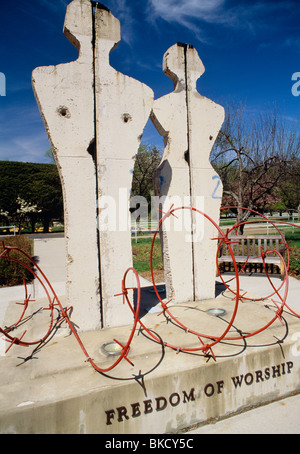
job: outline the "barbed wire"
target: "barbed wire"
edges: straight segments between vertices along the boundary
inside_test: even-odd
[[[172,321],[174,325],[188,333],[198,337],[199,347],[185,347],[167,342],[162,336],[157,334],[143,323],[140,316],[141,300],[141,285],[138,273],[132,266],[125,271],[121,284],[121,292],[114,296],[122,296],[123,304],[127,303],[134,317],[133,325],[126,343],[113,339],[120,348],[120,353],[117,359],[108,367],[102,367],[96,364],[87,351],[71,318],[73,307],[63,307],[52,285],[42,270],[30,256],[17,247],[6,246],[3,241],[0,250],[0,260],[12,261],[27,269],[42,287],[47,297],[48,304],[42,310],[49,310],[49,325],[45,335],[35,340],[26,341],[27,329],[18,336],[13,336],[13,332],[24,323],[30,303],[34,301],[28,292],[27,283],[23,281],[25,296],[23,302],[19,303],[23,308],[17,321],[8,327],[0,328],[0,332],[5,338],[9,345],[5,353],[14,345],[28,347],[45,343],[55,328],[66,322],[77,341],[88,363],[99,373],[105,374],[113,369],[124,359],[132,366],[134,365],[129,358],[130,349],[138,324],[154,342],[178,352],[187,353],[200,352],[204,355],[216,358],[213,348],[222,341],[233,341],[250,338],[259,334],[266,330],[277,321],[283,324],[282,317],[283,311],[287,310],[296,317],[300,318],[300,314],[288,306],[287,301],[289,288],[290,252],[289,244],[276,224],[299,228],[296,224],[283,221],[273,221],[256,211],[246,208],[242,209],[262,218],[238,222],[224,232],[218,224],[205,213],[195,208],[186,206],[176,207],[172,205],[168,211],[163,213],[153,237],[150,250],[150,267],[153,287],[156,296],[161,306],[161,311],[158,316],[163,315]],[[214,333],[204,333],[191,328],[172,313],[172,309],[181,305],[170,307],[171,299],[166,302],[162,299],[155,282],[155,273],[153,264],[154,244],[167,218],[171,216],[176,217],[176,212],[188,210],[200,216],[213,225],[217,232],[217,236],[208,240],[218,242],[216,249],[216,261],[217,273],[226,289],[233,295],[234,306],[231,317],[221,336]],[[249,260],[249,254],[240,271],[231,245],[240,244],[237,234],[241,226],[264,223],[268,222],[277,231],[281,238],[281,243],[287,254],[286,260],[280,252],[271,247],[265,250],[260,246],[260,253],[258,257],[261,261],[266,279],[270,286],[270,294],[258,297],[252,297],[245,292],[241,294],[240,281],[240,274],[244,273]],[[240,304],[245,301],[254,302],[266,301],[271,299],[277,311],[264,326],[247,333],[241,331],[235,326],[238,335],[234,336],[228,334],[235,322]],[[269,255],[278,256],[283,272],[282,280],[277,288],[269,275],[266,259]],[[221,248],[225,245],[234,268],[234,277],[228,281],[224,279],[218,260]],[[129,272],[133,274],[136,282],[136,287],[128,287],[126,283]],[[129,290],[136,290],[136,304],[130,301]],[[19,252],[21,258],[19,259],[9,253],[13,251]],[[235,289],[233,290],[229,283],[235,280]],[[59,315],[55,321],[54,312],[57,308]],[[222,210],[235,209],[237,207],[226,207]],[[279,302],[274,301],[274,297],[278,298]],[[28,260],[32,266],[28,266]]]

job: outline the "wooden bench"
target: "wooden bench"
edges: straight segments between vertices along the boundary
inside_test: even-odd
[[[256,265],[263,266],[263,260],[261,256],[261,247],[264,252],[269,249],[273,249],[279,252],[285,260],[286,250],[283,238],[279,235],[261,235],[243,236],[235,235],[228,238],[233,242],[230,245],[237,264]],[[278,267],[282,278],[284,277],[284,266],[279,256],[274,252],[273,254],[269,253],[265,258],[266,265],[274,265]],[[233,261],[228,248],[224,241],[220,248],[218,260],[219,264],[224,264],[223,269],[226,263],[232,263]]]

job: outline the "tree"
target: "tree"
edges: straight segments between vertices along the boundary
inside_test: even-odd
[[[53,149],[52,148],[48,149],[45,153],[45,156],[49,161],[51,164],[56,164],[54,156]]]
[[[158,150],[155,146],[152,148],[141,144],[137,153],[136,158],[133,174],[132,191],[132,196],[143,196],[147,200],[149,205],[151,202],[151,196],[154,195],[153,184],[153,179],[154,173],[158,167],[162,157],[162,152]]]
[[[19,207],[16,211],[16,217],[18,224],[18,231],[20,235],[21,233],[21,229],[22,225],[26,218],[32,219],[31,220],[31,222],[33,226],[32,228],[32,232],[34,232],[34,228],[36,221],[37,223],[38,215],[38,214],[42,211],[38,209],[37,205],[34,205],[29,202],[27,202],[18,196],[17,199],[17,203]]]
[[[33,186],[32,199],[35,200],[40,213],[39,218],[43,225],[43,229],[44,233],[48,233],[51,221],[54,219],[62,219],[63,215],[63,208],[62,195],[60,185],[60,180],[55,166],[51,166],[50,172],[44,173],[44,172],[37,176]]]
[[[300,220],[300,160],[298,159],[290,166],[289,171],[285,177],[283,178],[278,190],[279,195],[282,203],[287,211],[291,212],[298,211],[298,217]]]
[[[280,181],[289,171],[291,166],[300,155],[300,135],[298,130],[288,128],[283,117],[279,115],[275,106],[269,111],[250,116],[247,112],[244,104],[237,105],[231,104],[227,109],[225,122],[219,134],[212,153],[212,164],[221,177],[224,187],[224,194],[234,206],[257,210],[262,210],[266,204],[271,202],[266,199],[274,194],[274,190],[279,187]],[[250,215],[250,211],[238,208],[238,223],[246,221]],[[239,233],[243,234],[243,225]]]
[[[38,220],[42,222],[44,227],[44,232],[49,231],[49,225],[52,219],[62,219],[63,215],[63,202],[61,185],[56,165],[45,164],[14,162],[0,161],[0,211],[7,213],[7,218],[15,222],[19,222],[22,217],[22,222],[26,221],[30,221],[33,231],[35,224]]]

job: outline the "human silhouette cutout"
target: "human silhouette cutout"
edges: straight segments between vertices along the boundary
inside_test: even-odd
[[[132,314],[114,296],[119,290],[124,272],[132,263],[129,201],[135,155],[153,104],[153,92],[149,87],[115,70],[109,63],[109,55],[121,39],[119,22],[105,6],[87,0],[74,0],[68,5],[63,32],[71,43],[78,49],[79,55],[76,61],[56,66],[36,68],[33,73],[33,87],[53,150],[60,173],[64,195],[67,285],[68,302],[74,307],[73,317],[82,330],[89,330],[101,327],[124,325],[131,322]],[[116,229],[100,231],[99,227],[105,214],[101,204],[103,199],[110,200],[116,216]],[[84,236],[84,247],[80,247]]]
[[[201,209],[214,219],[219,219],[220,200],[211,196],[215,193],[215,173],[209,161],[210,152],[224,120],[224,109],[198,93],[197,88],[197,81],[206,70],[194,46],[177,43],[165,53],[163,61],[163,71],[174,82],[174,92],[155,100],[151,118],[159,133],[164,137],[165,147],[164,155],[155,177],[156,194],[166,198],[163,211],[165,212],[170,208],[170,204],[176,199],[183,205]],[[186,213],[182,223],[183,227],[180,232],[165,228],[163,236],[164,263],[168,296],[179,302],[201,299],[214,298],[215,269],[214,244],[209,244],[209,238],[213,237],[210,226],[192,211]],[[191,235],[186,235],[189,230]]]

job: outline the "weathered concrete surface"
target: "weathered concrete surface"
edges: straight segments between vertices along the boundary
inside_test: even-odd
[[[45,237],[41,236],[40,238],[34,240],[34,260],[48,279],[57,295],[62,296],[66,296],[66,241],[64,237],[57,238]],[[32,287],[29,291],[32,295],[32,297],[36,299],[45,297],[44,289],[38,279],[35,279],[31,285]],[[37,275],[41,278],[40,272],[36,269]],[[24,293],[24,287],[23,289],[23,295]]]
[[[89,330],[98,329],[101,325],[99,281],[98,245],[97,234],[96,173],[93,157],[89,151],[95,136],[94,125],[94,96],[93,47],[92,43],[93,29],[92,3],[88,0],[75,0],[68,5],[64,27],[64,34],[79,51],[79,56],[76,61],[62,65],[36,68],[33,72],[32,79],[33,88],[54,153],[61,179],[64,198],[64,215],[65,221],[67,294],[69,303],[74,306],[73,318],[82,330]]]
[[[187,91],[189,115],[188,119],[189,131],[189,145],[191,192],[191,204],[219,225],[220,208],[223,193],[221,180],[211,165],[209,160],[211,151],[224,120],[225,116],[224,108],[198,93],[196,83],[200,76],[204,73],[205,69],[195,49],[187,48]],[[194,291],[196,300],[214,298],[215,276],[216,267],[215,262],[217,247],[217,242],[211,239],[219,235],[213,224],[200,215],[192,212],[193,225],[198,226],[198,232],[193,236],[194,280]],[[202,206],[197,204],[198,196],[202,197]]]
[[[116,71],[109,63],[109,53],[120,42],[120,22],[106,9],[100,5],[94,11],[90,0],[75,0],[68,5],[64,29],[65,35],[79,51],[79,58],[74,62],[56,66],[38,68],[33,71],[33,87],[55,156],[63,186],[66,236],[67,286],[68,303],[74,307],[73,320],[84,331],[105,327],[125,325],[131,321],[124,307],[116,307],[114,295],[120,290],[122,278],[126,269],[132,265],[129,201],[135,155],[153,103],[153,91],[145,85]],[[107,225],[107,203],[112,217]]]
[[[131,234],[129,204],[135,158],[143,131],[149,117],[153,102],[154,95],[152,90],[144,84],[115,70],[109,63],[109,53],[120,42],[120,23],[111,13],[103,9],[96,9],[95,16],[96,43],[95,47],[96,113],[97,158],[98,191],[100,262],[103,323],[105,327],[125,325],[130,322],[131,318],[126,307],[117,305],[114,296],[120,289],[122,279],[125,272],[132,264]],[[108,211],[106,203],[110,204],[112,218],[107,222]]]
[[[178,44],[171,47],[164,55],[163,66],[164,73],[174,81],[174,92],[155,101],[151,118],[159,133],[165,138],[165,152],[161,163],[156,173],[156,194],[166,198],[161,210],[167,212],[173,202],[175,207],[183,206],[196,208],[207,215],[218,224],[222,189],[221,181],[209,162],[210,152],[224,120],[224,109],[198,93],[195,83],[204,72],[204,66],[193,46]],[[216,242],[210,240],[219,234],[214,226],[202,216],[188,210],[176,213],[178,219],[170,218],[162,225],[163,232],[164,266],[166,277],[167,294],[178,303],[193,300],[204,300],[214,297]]]
[[[239,434],[247,435],[251,434],[256,435],[300,435],[300,429],[299,421],[300,417],[300,394],[298,394],[284,399],[255,408],[241,414],[235,415],[220,421],[215,421],[212,423],[198,428],[194,428],[188,431],[186,435],[198,435],[202,434],[209,435],[216,434],[220,435]]]
[[[284,321],[288,322],[288,329],[278,321],[268,330],[258,336],[242,341],[223,342],[214,347],[215,361],[196,354],[177,353],[151,341],[141,332],[135,334],[129,355],[134,367],[124,361],[107,376],[100,375],[84,362],[85,358],[73,336],[57,335],[38,351],[32,353],[32,359],[25,361],[20,358],[29,358],[33,350],[13,346],[5,357],[0,358],[1,370],[6,371],[0,375],[0,432],[5,433],[60,433],[149,434],[174,432],[214,418],[220,418],[253,406],[278,399],[300,389],[300,358],[299,340],[300,324],[298,319],[284,313]],[[172,312],[191,328],[217,335],[224,331],[231,316],[234,304],[228,294],[211,301],[205,301],[172,307]],[[101,351],[101,346],[115,338],[122,342],[126,341],[130,332],[130,326],[82,333],[81,338],[88,352],[98,365],[106,367],[114,361],[105,357]],[[197,337],[183,331],[156,314],[148,314],[141,320],[164,340],[182,347],[200,347]],[[260,327],[273,317],[277,307],[265,303],[242,303],[234,326],[248,332]],[[227,313],[223,320],[209,316],[204,312],[211,307],[225,308]],[[234,336],[238,334],[233,327],[229,335]],[[45,313],[39,313],[37,317],[46,317]],[[33,335],[40,335],[39,329]]]
[[[174,92],[155,100],[151,116],[152,121],[160,135],[164,137],[165,147],[164,155],[161,163],[155,174],[155,192],[164,202],[160,208],[163,212],[167,212],[173,203],[176,207],[185,204],[191,207],[190,196],[191,192],[190,185],[189,166],[185,158],[185,154],[189,148],[188,139],[188,112],[186,100],[186,81],[184,48],[176,45],[168,50],[164,56],[163,63],[164,73],[171,78],[174,84]],[[168,298],[173,298],[177,302],[183,302],[193,300],[194,296],[193,279],[193,264],[192,243],[187,241],[187,237],[191,232],[191,213],[185,212],[185,226],[183,215],[175,213],[178,218],[171,217],[166,220],[162,227],[161,237],[163,254],[165,278]],[[178,221],[178,229],[174,226]]]

